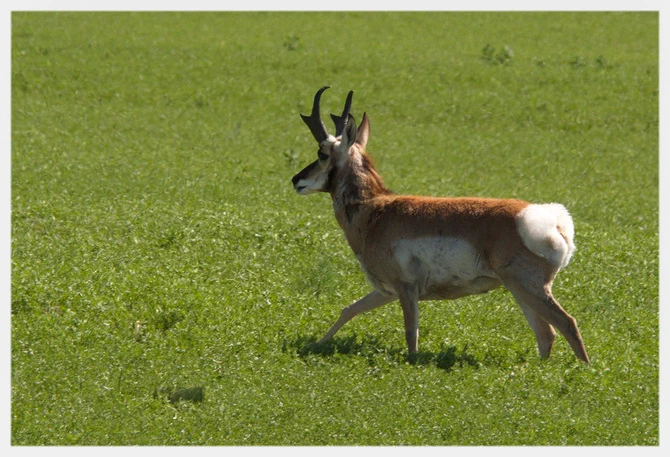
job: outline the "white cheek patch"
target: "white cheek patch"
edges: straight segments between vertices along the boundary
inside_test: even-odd
[[[325,187],[326,181],[326,173],[319,173],[317,176],[300,179],[296,184],[295,187],[298,193],[302,195],[306,195],[317,192],[321,191]]]
[[[331,166],[324,162],[317,161],[314,168],[310,170],[307,176],[301,178],[294,186],[297,192],[302,195],[307,195],[313,193],[324,191],[328,183],[328,177]],[[319,153],[327,154],[333,163],[339,163],[337,160],[343,156],[346,157],[346,154],[340,154],[338,149],[340,144],[340,140],[332,135],[328,135],[326,139],[320,143]]]

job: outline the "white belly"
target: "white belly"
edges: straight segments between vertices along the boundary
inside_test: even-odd
[[[420,299],[448,299],[486,292],[500,285],[500,281],[481,256],[468,242],[458,238],[429,237],[427,238],[400,240],[393,245],[394,258],[405,282],[415,284],[418,288]]]

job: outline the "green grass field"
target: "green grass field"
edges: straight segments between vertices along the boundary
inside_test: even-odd
[[[12,13],[12,189],[11,442],[15,445],[347,445],[659,445],[658,148],[658,13]],[[289,178],[317,156],[313,138],[298,116],[309,111],[315,90],[328,83],[334,87],[323,96],[323,115],[340,110],[347,91],[355,89],[353,112],[358,121],[366,110],[373,126],[368,148],[388,186],[400,194],[508,197],[565,204],[575,218],[577,252],[554,286],[554,295],[578,321],[592,364],[580,364],[561,335],[549,360],[538,358],[534,336],[510,294],[503,289],[450,302],[421,302],[421,350],[416,366],[407,362],[401,309],[397,302],[353,320],[324,348],[313,347],[345,307],[370,290],[334,218],[328,195],[301,197],[294,193]],[[203,389],[204,399],[169,400],[181,388]]]

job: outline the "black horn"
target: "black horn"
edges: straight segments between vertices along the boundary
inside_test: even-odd
[[[332,86],[324,86],[316,92],[314,99],[311,115],[307,116],[301,114],[301,117],[307,125],[318,143],[320,143],[328,137],[328,132],[320,116],[320,102],[321,94],[327,89]]]
[[[331,113],[331,117],[335,124],[336,128],[336,137],[341,135],[343,132],[347,122],[351,106],[354,91],[352,89],[348,95],[345,104],[344,109],[341,116],[337,116]]]

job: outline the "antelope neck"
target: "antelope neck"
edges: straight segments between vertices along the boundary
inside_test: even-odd
[[[361,250],[358,244],[365,229],[363,220],[358,217],[372,209],[372,202],[377,197],[392,194],[384,185],[382,180],[371,161],[365,154],[356,152],[345,167],[335,172],[330,181],[330,191],[336,218],[354,252],[358,254]]]

